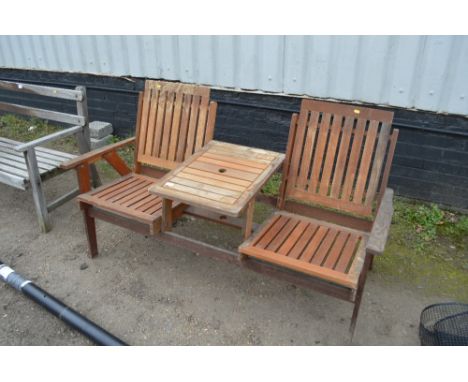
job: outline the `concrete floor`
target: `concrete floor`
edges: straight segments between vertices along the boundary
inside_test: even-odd
[[[160,243],[155,240],[103,222],[98,222],[99,257],[93,260],[86,256],[87,245],[80,212],[75,201],[69,202],[52,213],[53,230],[45,235],[39,233],[30,193],[17,190],[0,184],[0,259],[48,291],[128,343],[135,345],[348,345],[348,328],[352,310],[351,304],[219,261],[207,258]],[[359,345],[418,345],[418,326],[420,312],[427,304],[438,301],[404,285],[385,282],[378,274],[378,262],[368,279],[353,344]],[[89,341],[3,283],[0,287],[0,345],[88,345]],[[234,247],[242,241],[239,232],[202,221],[186,220],[176,230],[228,247]],[[46,182],[47,197],[51,198],[75,186],[75,174],[69,173]]]

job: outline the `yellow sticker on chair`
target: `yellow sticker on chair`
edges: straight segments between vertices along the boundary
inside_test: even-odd
[[[359,109],[355,109],[353,110],[355,114],[360,114],[360,110]]]

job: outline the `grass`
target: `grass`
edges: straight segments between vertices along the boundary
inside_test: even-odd
[[[11,139],[23,142],[28,142],[63,129],[63,127],[51,123],[45,120],[34,118],[28,118],[20,117],[10,114],[0,115],[0,136]],[[76,136],[70,136],[46,144],[45,146],[50,148],[69,153],[75,154],[79,154]],[[117,173],[106,161],[98,161],[96,164],[98,171],[103,181],[109,181],[118,177]],[[130,167],[133,168],[134,159],[134,150],[133,145],[129,145],[118,150],[119,154]],[[122,139],[112,135],[111,143],[119,142]]]
[[[63,128],[44,120],[33,118],[27,118],[19,117],[9,114],[0,115],[0,136],[11,139],[23,142],[28,142],[63,129]],[[55,149],[71,153],[78,153],[78,148],[76,140],[73,136],[70,136],[49,144],[48,146]]]
[[[395,200],[395,211],[391,228],[390,237],[384,255],[375,259],[375,270],[383,279],[393,282],[404,282],[410,287],[424,290],[429,295],[437,295],[441,297],[468,302],[468,216],[452,211],[442,209],[437,205],[418,202],[398,197]]]
[[[262,193],[269,196],[273,196],[275,197],[279,195],[279,191],[281,183],[281,174],[276,173],[272,175],[272,176],[262,189]]]
[[[395,196],[395,210],[390,235],[385,254],[376,258],[374,272],[380,278],[389,282],[403,283],[412,289],[421,289],[428,294],[468,302],[468,216],[442,208],[437,205],[414,201]],[[27,119],[4,114],[0,119],[0,136],[25,142],[58,131],[61,127],[36,119]],[[49,147],[72,153],[79,153],[74,136],[50,143]],[[261,191],[268,196],[278,196],[282,176],[275,173]],[[98,161],[97,166],[103,180],[105,182],[118,176],[111,166],[104,161]],[[255,214],[255,221],[260,223],[272,213],[272,207],[257,202]],[[134,147],[130,145],[119,150],[119,154],[133,169]],[[120,138],[113,137],[111,143],[119,142]]]

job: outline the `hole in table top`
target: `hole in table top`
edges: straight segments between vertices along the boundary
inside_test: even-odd
[[[217,172],[223,173],[227,171],[225,170],[227,169],[221,168],[217,170],[219,171]]]

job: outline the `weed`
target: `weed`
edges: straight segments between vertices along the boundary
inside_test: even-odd
[[[275,197],[279,195],[279,191],[281,183],[281,174],[275,173],[269,180],[265,185],[262,190],[262,193],[269,196],[275,196]]]
[[[28,142],[63,129],[63,127],[58,126],[47,121],[35,118],[26,118],[17,116],[10,114],[0,115],[0,136],[22,142]],[[58,150],[73,153],[77,153],[77,148],[76,137],[70,136],[56,141],[49,145],[49,146]]]

